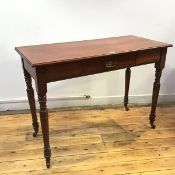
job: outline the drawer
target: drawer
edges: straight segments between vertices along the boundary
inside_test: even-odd
[[[91,60],[89,60],[83,63],[83,74],[86,75],[98,73],[104,72],[111,71],[124,68],[130,67],[135,65],[135,55],[133,54],[126,54],[122,55],[114,55],[100,58]]]
[[[77,62],[73,62],[58,64],[59,65],[48,66],[46,67],[43,74],[46,81],[49,82],[77,77],[89,75],[99,73],[115,70],[123,68],[130,67],[135,65],[135,55],[131,54],[123,54],[121,55],[113,55],[100,57],[86,60],[82,60]]]
[[[161,53],[161,49],[155,49],[153,50],[142,51],[138,53],[137,52],[136,61],[136,65],[147,64],[157,62],[160,58]]]

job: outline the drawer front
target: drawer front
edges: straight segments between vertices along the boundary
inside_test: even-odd
[[[52,82],[54,81],[67,79],[81,76],[83,75],[82,67],[81,63],[77,63],[73,62],[68,64],[64,63],[60,64],[51,66],[45,68],[45,76],[46,76],[45,78],[47,82]]]
[[[46,67],[45,72],[45,78],[47,82],[50,82],[60,80],[88,75],[105,72],[124,68],[134,66],[135,64],[135,55],[131,54],[125,54],[123,55],[119,55],[115,56],[115,55],[110,56],[100,57],[88,60],[82,60],[78,62],[74,62],[64,63],[52,66]]]
[[[124,55],[116,55],[105,57],[99,59],[95,59],[90,61],[87,61],[83,63],[83,73],[86,75],[98,73],[111,71],[124,68],[130,67],[135,65],[135,55],[133,54],[126,54]]]
[[[136,65],[147,64],[157,62],[160,58],[161,53],[161,49],[155,49],[153,50],[142,51],[138,53],[137,52],[136,61]]]

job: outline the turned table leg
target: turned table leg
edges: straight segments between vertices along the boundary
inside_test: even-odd
[[[153,86],[152,102],[152,104],[150,116],[149,118],[151,127],[154,129],[155,127],[154,123],[156,116],[156,108],[159,94],[160,86],[160,78],[162,73],[162,69],[159,68],[159,64],[156,63],[155,65],[156,71],[155,76],[155,80]]]
[[[162,71],[165,65],[166,53],[166,51],[168,50],[164,49],[163,48],[161,56],[160,61],[155,63],[156,72],[155,73],[155,80],[153,86],[152,101],[151,111],[150,114],[149,118],[151,127],[153,129],[155,129],[155,124],[154,124],[156,116],[156,110],[159,93],[160,87],[160,80],[162,73]]]
[[[130,68],[127,68],[125,72],[125,91],[124,102],[124,106],[127,112],[129,110],[128,105],[128,95],[129,91],[130,79],[131,72]]]
[[[27,88],[26,90],[27,92],[28,99],[31,112],[32,118],[32,123],[34,131],[33,136],[34,137],[36,137],[38,132],[39,126],[37,119],[36,110],[35,100],[34,95],[34,91],[32,87],[32,80],[30,75],[23,66],[23,70],[26,84]]]
[[[42,131],[43,136],[44,148],[44,155],[46,162],[47,169],[48,168],[50,168],[50,163],[51,153],[49,141],[49,125],[48,116],[48,112],[46,104],[46,96],[47,88],[45,83],[41,88],[42,88],[42,90],[38,89],[38,98],[40,106],[40,119]]]

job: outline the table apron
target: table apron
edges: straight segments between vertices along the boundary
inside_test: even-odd
[[[55,81],[68,79],[78,77],[89,75],[106,72],[117,70],[130,67],[148,64],[157,62],[160,58],[161,54],[161,49],[154,49],[152,50],[144,51],[133,53],[132,53],[117,55],[104,56],[100,58],[94,58],[90,60],[83,60],[76,62],[64,63],[56,65],[50,66],[45,67],[44,75],[45,77],[46,82],[51,82]]]
[[[24,65],[26,69],[34,79],[40,79],[40,78],[46,82],[47,83],[62,80],[78,77],[89,75],[106,72],[117,70],[125,68],[154,63],[160,60],[161,54],[161,48],[157,49],[153,49],[122,54],[105,56],[92,58],[93,59],[75,61],[56,64],[52,65],[37,67],[32,67],[25,59],[24,61]]]

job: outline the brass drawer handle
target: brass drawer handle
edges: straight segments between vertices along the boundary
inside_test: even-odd
[[[107,61],[105,65],[106,67],[107,68],[112,68],[116,66],[116,63],[113,61],[108,61],[108,63]]]

